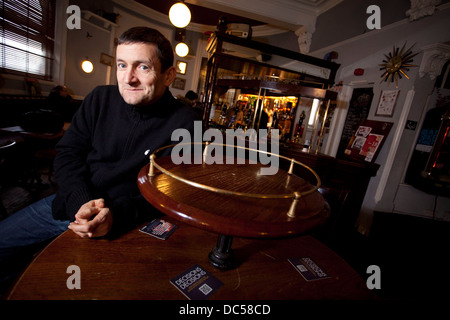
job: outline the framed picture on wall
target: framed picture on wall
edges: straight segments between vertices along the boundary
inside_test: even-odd
[[[375,116],[381,116],[392,117],[399,92],[399,90],[383,90],[381,94],[379,103],[376,112]]]
[[[344,155],[355,160],[370,162],[374,162],[394,123],[390,122],[377,121],[369,120],[365,120],[360,123],[358,128],[349,142],[344,152]]]
[[[186,81],[186,79],[181,79],[183,78],[176,77],[172,84],[172,88],[183,90],[184,90]]]
[[[104,53],[101,53],[100,60],[101,63],[109,66],[112,66],[114,62],[114,57],[111,56]]]
[[[176,69],[177,73],[182,74],[186,74],[187,67],[187,63],[182,61],[177,61],[176,64]]]

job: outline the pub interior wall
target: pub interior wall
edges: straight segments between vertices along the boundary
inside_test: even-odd
[[[448,198],[440,197],[434,210],[435,197],[415,189],[409,186],[402,191],[401,198],[397,198],[399,188],[403,187],[404,171],[409,163],[410,155],[417,139],[417,134],[420,129],[423,112],[428,95],[432,93],[434,82],[427,74],[422,78],[419,74],[419,67],[412,67],[407,73],[411,79],[402,78],[399,82],[400,93],[398,97],[393,116],[388,118],[375,116],[376,110],[382,90],[390,90],[395,89],[395,85],[380,81],[382,72],[378,68],[384,58],[384,54],[391,52],[394,45],[401,48],[406,42],[407,47],[414,45],[413,52],[420,52],[414,58],[413,63],[419,66],[423,59],[422,47],[436,43],[448,43],[450,39],[448,32],[450,28],[450,7],[447,3],[440,6],[432,16],[427,16],[415,21],[410,21],[406,16],[402,19],[389,25],[381,25],[381,30],[370,30],[358,36],[309,52],[313,56],[322,57],[328,52],[337,51],[339,58],[335,61],[341,64],[335,81],[352,88],[361,87],[373,87],[374,94],[368,119],[393,122],[394,124],[376,161],[380,166],[376,177],[372,178],[365,197],[359,220],[359,230],[363,233],[369,232],[374,211],[396,212],[426,217],[430,217],[430,211],[435,210],[434,217],[445,220],[450,220],[450,213],[448,209],[450,205]],[[418,122],[417,128],[413,131],[405,128],[401,117],[403,108],[410,108],[406,119]],[[399,201],[405,204],[412,199],[416,200],[422,206],[405,206],[399,211]],[[353,71],[357,68],[364,68],[364,76],[355,76]],[[348,106],[348,101],[340,105]]]

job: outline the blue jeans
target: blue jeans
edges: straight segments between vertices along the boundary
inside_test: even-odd
[[[52,215],[52,203],[55,195],[51,195],[17,212],[0,222],[0,281],[9,279],[21,272],[24,266],[29,262],[33,255],[42,245],[67,230],[70,221],[55,220]]]

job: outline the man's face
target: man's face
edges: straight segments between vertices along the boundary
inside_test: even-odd
[[[161,64],[157,56],[157,49],[155,45],[144,43],[133,43],[131,44],[124,44],[118,45],[116,53],[117,65],[117,78],[119,91],[125,101],[129,104],[138,106],[156,102],[164,94],[166,87],[170,85],[174,79],[176,73],[174,67],[172,67],[162,73],[161,70]]]

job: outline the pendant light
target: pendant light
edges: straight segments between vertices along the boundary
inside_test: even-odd
[[[176,54],[180,57],[184,57],[188,55],[189,51],[189,47],[183,42],[181,42],[176,45],[175,50]]]
[[[178,28],[183,28],[187,26],[190,22],[191,18],[191,14],[189,8],[183,3],[185,2],[178,2],[171,6],[171,7],[169,11],[169,18],[172,24]]]
[[[186,33],[186,29],[184,28],[176,28],[175,37],[175,41],[176,41],[180,42],[175,46],[175,52],[179,57],[183,57],[187,56],[189,52],[189,48],[187,44],[185,42]]]

